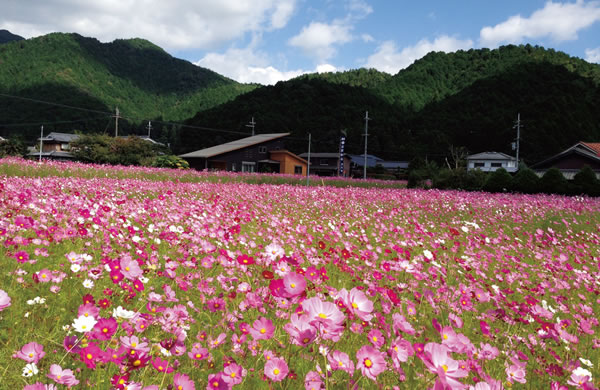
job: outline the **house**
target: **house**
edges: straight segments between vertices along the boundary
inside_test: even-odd
[[[311,173],[320,176],[338,176],[340,164],[340,153],[310,153]],[[351,169],[351,158],[347,155],[343,155],[343,163],[344,171],[342,176],[347,177],[350,175]],[[304,159],[308,159],[308,153],[303,153],[299,156]]]
[[[381,167],[383,171],[389,174],[393,174],[397,173],[401,170],[405,170],[408,169],[409,163],[408,161],[387,161],[381,158],[374,155],[367,154],[367,168],[372,168]],[[360,155],[349,155],[351,162],[353,168],[359,170],[364,168],[365,160],[365,155],[364,154]]]
[[[306,175],[308,162],[295,154],[285,150],[283,138],[290,135],[290,133],[274,133],[270,134],[260,134],[219,145],[188,153],[179,156],[187,161],[191,168],[200,170],[205,169],[246,172],[270,172]]]
[[[42,138],[38,138],[37,141],[42,143],[41,158],[60,160],[71,160],[75,157],[70,152],[70,144],[79,138],[79,135],[70,133],[51,132],[46,136]],[[34,158],[40,157],[40,149],[35,150],[30,150],[28,156]]]
[[[518,168],[516,158],[500,152],[483,152],[467,156],[467,171],[477,169],[486,172],[492,172],[502,168],[511,173],[516,172]]]
[[[600,178],[600,143],[579,142],[561,152],[531,166],[532,169],[541,177],[549,169],[553,167],[558,168],[566,179],[571,180],[586,164],[595,172],[597,177]]]

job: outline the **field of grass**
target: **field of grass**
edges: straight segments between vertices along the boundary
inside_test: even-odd
[[[20,160],[1,160],[0,173],[0,389],[62,389],[66,388],[129,389],[449,389],[595,389],[600,379],[600,200],[579,197],[535,196],[376,188],[250,184],[236,180],[231,173],[218,180],[187,182],[176,171],[29,163],[19,166]]]

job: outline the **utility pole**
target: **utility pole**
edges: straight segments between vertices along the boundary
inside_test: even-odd
[[[309,186],[310,165],[311,144],[311,133],[309,133],[308,146],[307,172],[307,176],[306,185]]]
[[[41,162],[42,158],[43,140],[43,125],[41,125],[41,129],[40,144],[39,162]]]
[[[119,115],[119,111],[118,107],[116,107],[115,122],[115,138],[118,137],[118,125]]]
[[[363,179],[366,179],[367,175],[366,176],[367,170],[367,150],[368,130],[368,122],[370,119],[368,116],[368,111],[366,111],[365,120],[365,134],[364,132],[365,140],[364,160],[364,166]]]
[[[520,117],[520,113],[518,113],[516,124],[512,127],[517,129],[516,148],[516,167],[518,171],[519,165],[519,158],[520,138],[520,130],[521,126]]]
[[[251,122],[248,122],[250,123],[246,125],[246,127],[250,127],[252,130],[252,136],[256,135],[255,134],[255,126],[256,122],[254,121],[254,117],[252,117]]]
[[[151,126],[151,121],[149,121],[147,126],[148,132],[148,138],[150,138],[151,134],[152,124]]]

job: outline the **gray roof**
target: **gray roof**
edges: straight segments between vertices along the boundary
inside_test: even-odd
[[[181,155],[178,157],[187,158],[209,158],[226,153],[262,143],[270,141],[290,135],[290,133],[273,133],[271,134],[261,134],[245,138],[219,145]]]
[[[399,168],[402,169],[407,169],[409,165],[409,161],[384,161],[380,163],[384,168],[391,169]]]
[[[56,158],[73,159],[74,157],[71,153],[62,151],[50,151],[48,152],[42,152],[41,154],[42,158]],[[34,157],[38,157],[40,156],[40,152],[38,151],[29,151],[28,156]]]
[[[516,158],[500,152],[482,152],[480,153],[479,153],[467,156],[467,160],[516,160]]]
[[[75,134],[67,133],[51,132],[41,140],[44,142],[49,142],[51,141],[65,143],[69,143],[79,138],[79,135]]]
[[[312,153],[312,151],[310,155],[312,159],[313,157],[317,158],[339,158],[340,154],[341,153]],[[308,157],[308,153],[306,152],[299,155],[299,156],[303,158],[307,158]]]

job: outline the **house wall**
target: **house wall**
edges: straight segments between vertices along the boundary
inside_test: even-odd
[[[301,175],[305,176],[307,172],[307,164],[304,162],[286,153],[273,153],[269,156],[271,160],[278,161],[280,162],[280,173],[289,174],[296,174],[295,169],[296,166],[300,166],[302,170]]]
[[[485,172],[491,172],[495,171],[500,168],[503,168],[509,172],[516,172],[516,162],[513,160],[468,160],[467,166],[468,170],[479,169]],[[493,162],[495,164],[500,164],[500,166],[492,166]],[[476,166],[479,164],[483,164],[483,166]]]
[[[553,161],[548,164],[544,164],[544,166],[537,167],[535,168],[546,169],[553,167],[563,170],[579,170],[586,165],[590,166],[593,170],[600,170],[600,163],[576,154],[571,154],[562,158],[558,160]]]
[[[61,144],[59,143],[43,143],[42,146],[42,151],[44,152],[61,151]]]

